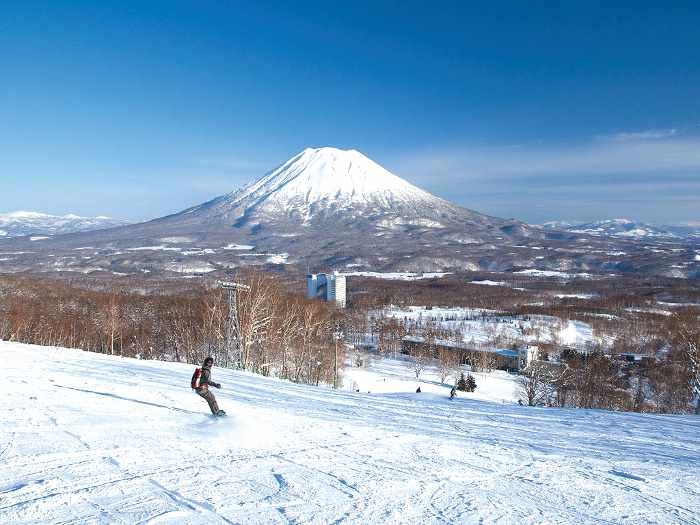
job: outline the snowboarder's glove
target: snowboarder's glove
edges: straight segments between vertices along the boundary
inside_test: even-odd
[[[217,383],[214,385],[217,389],[220,389],[221,388],[221,384]]]

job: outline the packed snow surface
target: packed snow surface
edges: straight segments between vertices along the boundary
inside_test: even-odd
[[[354,271],[352,272],[343,272],[342,275],[347,276],[358,276],[389,280],[403,280],[408,281],[425,279],[440,278],[450,274],[450,272],[427,272],[423,273],[407,272],[383,272],[361,271]]]
[[[503,281],[483,280],[480,280],[476,281],[471,281],[470,284],[484,285],[493,286],[508,286],[508,283],[507,283]]]
[[[0,389],[0,520],[4,525],[18,523],[283,523],[457,523],[700,523],[700,419],[696,417],[625,414],[599,411],[534,408],[474,400],[463,394],[450,402],[445,395],[429,393],[356,393],[302,385],[216,368],[212,377],[224,387],[215,393],[229,417],[215,420],[206,414],[206,404],[188,388],[193,365],[132,360],[70,350],[35,347],[14,343],[0,343],[4,377]]]
[[[271,264],[287,264],[287,260],[289,256],[289,254],[285,253],[281,254],[274,254],[270,256],[266,259],[267,262]]]
[[[163,245],[155,245],[153,246],[144,246],[128,248],[127,251],[180,251],[180,248],[176,247],[171,247]]]
[[[174,236],[172,237],[166,237],[160,238],[160,241],[166,243],[188,243],[193,241],[190,237],[182,236]]]
[[[255,246],[251,245],[243,245],[232,243],[231,243],[227,245],[222,249],[229,250],[251,250],[255,248]]]
[[[569,298],[580,299],[590,299],[598,297],[597,294],[591,293],[560,293],[555,295],[556,298],[565,299]]]
[[[589,273],[568,273],[560,271],[552,270],[527,269],[514,272],[515,274],[519,274],[533,276],[550,277],[573,278],[594,278],[595,276]]]
[[[164,269],[174,272],[181,273],[189,274],[198,273],[207,273],[216,270],[216,268],[208,263],[204,262],[196,263],[190,263],[172,262],[164,265]]]
[[[364,367],[355,366],[353,355],[349,360],[343,376],[343,385],[345,389],[373,393],[414,393],[419,385],[422,392],[444,396],[448,395],[452,385],[456,384],[460,372],[473,375],[478,385],[476,391],[471,393],[458,392],[458,396],[464,396],[468,398],[503,403],[517,403],[519,396],[519,389],[516,382],[518,376],[499,370],[488,372],[473,372],[466,366],[455,370],[442,382],[439,370],[435,363],[426,367],[416,380],[414,365],[410,358],[400,355],[394,357],[380,358],[362,353],[361,357]]]

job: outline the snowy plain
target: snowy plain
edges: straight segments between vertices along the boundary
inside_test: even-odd
[[[427,272],[423,273],[407,272],[385,272],[363,271],[354,271],[350,272],[342,272],[342,275],[349,277],[358,276],[389,280],[400,280],[407,281],[440,278],[451,274],[448,272]]]
[[[555,339],[563,344],[584,349],[593,345],[610,346],[614,340],[604,335],[596,335],[589,324],[575,320],[564,320],[553,316],[541,315],[511,316],[496,311],[477,308],[408,306],[410,307],[390,307],[373,312],[373,316],[384,316],[396,319],[410,326],[421,326],[430,320],[441,328],[461,334],[464,343],[489,343],[496,335],[503,341],[535,343],[539,341],[550,342]]]
[[[598,411],[533,408],[479,400],[463,395],[452,401],[439,393],[360,393],[313,387],[217,368],[212,375],[224,388],[215,392],[228,417],[216,420],[207,415],[205,402],[188,389],[193,365],[118,358],[79,351],[0,342],[0,358],[4,377],[0,389],[0,523],[283,523],[416,523],[700,523],[700,419],[696,417],[627,414]]]
[[[434,394],[443,397],[448,396],[451,386],[456,384],[457,371],[451,374],[442,383],[439,370],[436,365],[428,365],[421,373],[419,379],[416,378],[412,361],[402,356],[382,358],[366,354],[360,354],[364,366],[357,366],[353,357],[349,358],[343,376],[343,387],[350,390],[368,393],[403,394],[414,393],[419,386],[422,393]],[[465,366],[462,371],[466,374],[471,373],[477,382],[477,390],[472,393],[458,393],[459,397],[504,403],[517,403],[519,396],[519,390],[516,380],[517,376],[501,370],[496,370],[489,372],[472,372]]]

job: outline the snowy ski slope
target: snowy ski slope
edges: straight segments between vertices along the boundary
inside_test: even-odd
[[[215,420],[205,414],[206,404],[188,388],[192,365],[132,360],[68,350],[0,342],[1,381],[0,392],[0,524],[23,523],[209,523],[338,523],[462,523],[700,523],[700,418],[531,408],[459,398],[451,402],[435,394],[364,394],[298,385],[243,373],[215,369],[213,378],[225,387],[215,393],[231,417]]]

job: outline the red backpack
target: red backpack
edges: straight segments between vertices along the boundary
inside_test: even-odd
[[[198,389],[200,386],[201,377],[202,373],[202,369],[197,367],[193,374],[191,381],[191,388],[196,389]]]

